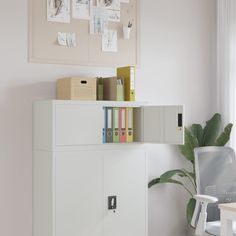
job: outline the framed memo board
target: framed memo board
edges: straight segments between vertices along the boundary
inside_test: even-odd
[[[139,50],[140,12],[140,0],[115,0],[120,2],[120,22],[108,21],[108,29],[117,32],[117,52],[103,51],[103,36],[98,34],[90,34],[90,19],[77,19],[72,17],[72,4],[74,0],[67,0],[70,4],[70,23],[65,23],[48,21],[48,0],[29,0],[29,61],[37,63],[70,64],[81,65],[102,66],[115,67],[127,65],[139,65]],[[76,46],[71,47],[59,45],[58,42],[58,36],[59,32],[63,32],[63,34],[72,33],[76,36],[75,38]],[[130,21],[132,25],[129,39],[124,39],[123,34],[123,26],[127,26]],[[92,7],[97,5],[97,0],[90,0],[90,14]]]

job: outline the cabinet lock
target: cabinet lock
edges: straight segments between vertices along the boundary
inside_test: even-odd
[[[115,210],[117,207],[117,196],[108,196],[108,210]]]

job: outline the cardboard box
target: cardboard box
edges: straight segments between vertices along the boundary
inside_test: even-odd
[[[96,93],[97,87],[96,82],[96,78],[76,77],[69,77],[71,78],[67,78],[59,79],[57,82],[57,99],[60,100],[96,100]]]
[[[124,101],[124,78],[122,77],[111,77],[109,78],[104,78],[103,81],[103,98],[104,100],[119,101]]]

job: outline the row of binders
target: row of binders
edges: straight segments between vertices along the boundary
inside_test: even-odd
[[[105,117],[105,121],[103,133],[103,143],[118,143],[133,142],[133,108],[129,107],[128,108],[122,107],[106,107],[105,109],[104,107]]]

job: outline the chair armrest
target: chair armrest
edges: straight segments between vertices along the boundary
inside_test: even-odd
[[[204,203],[208,204],[209,203],[214,203],[218,201],[219,200],[215,197],[214,197],[207,195],[195,195],[194,198],[198,201],[204,204]]]
[[[214,197],[206,195],[195,195],[194,197],[196,200],[196,204],[193,216],[191,221],[191,225],[196,228],[195,234],[197,235],[201,235],[205,232],[207,215],[207,205],[210,203],[214,203],[218,201],[218,199]]]

